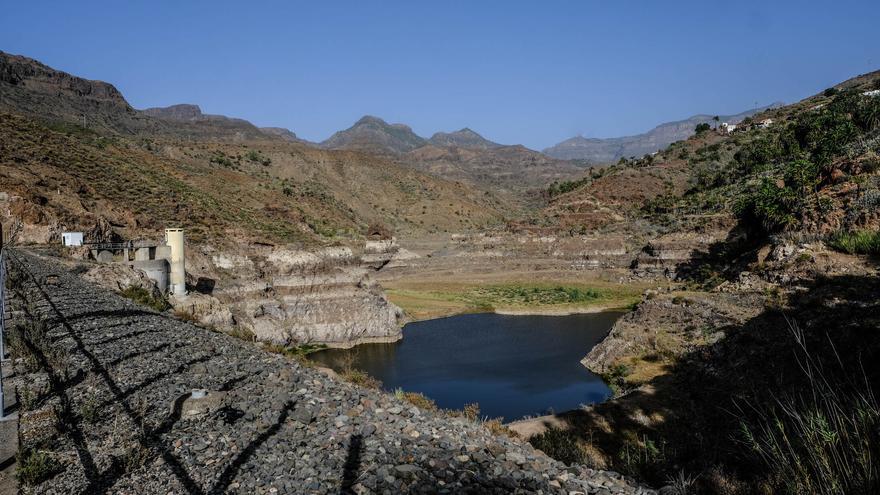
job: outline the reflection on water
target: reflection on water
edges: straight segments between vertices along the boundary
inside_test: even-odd
[[[339,370],[349,363],[382,381],[384,388],[420,392],[436,401],[439,407],[460,409],[467,403],[479,402],[482,415],[513,420],[526,416],[568,410],[607,399],[611,392],[601,380],[578,362],[608,331],[621,313],[606,312],[593,314],[562,316],[512,316],[487,313],[457,316],[408,324],[403,329],[404,340],[389,344],[365,344],[349,350],[326,350],[309,356],[326,366]]]

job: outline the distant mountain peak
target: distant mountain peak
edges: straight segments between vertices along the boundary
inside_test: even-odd
[[[470,128],[466,127],[450,133],[439,132],[434,134],[429,140],[430,143],[438,146],[447,147],[453,146],[456,147],[474,149],[488,149],[501,147],[501,145],[488,140]]]
[[[370,124],[389,125],[385,120],[379,117],[371,115],[364,115],[359,119],[355,122],[354,126]]]
[[[365,115],[346,130],[336,132],[321,144],[324,148],[339,149],[351,149],[397,153],[404,153],[422,146],[426,143],[425,139],[415,134],[409,126],[397,123],[391,124],[376,116]]]

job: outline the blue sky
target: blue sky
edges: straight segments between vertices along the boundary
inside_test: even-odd
[[[320,141],[367,113],[411,125],[421,136],[467,126],[500,143],[522,143],[538,150],[574,135],[609,137],[642,132],[661,122],[683,118],[696,113],[728,114],[780,100],[791,102],[860,73],[880,68],[880,43],[877,38],[879,1],[611,1],[468,1],[172,2],[0,1],[0,50],[25,55],[76,75],[113,82],[136,108],[184,103],[198,103],[205,112],[246,118],[258,125],[288,127],[302,137]]]

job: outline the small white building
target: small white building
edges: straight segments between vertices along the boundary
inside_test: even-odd
[[[865,96],[874,97],[880,97],[880,89],[876,89],[878,90],[872,90],[861,93]]]
[[[721,123],[720,129],[723,134],[730,134],[734,132],[736,130],[737,126],[736,124],[731,124],[726,122],[722,122],[724,123]]]
[[[768,128],[774,123],[773,119],[769,118],[762,120],[758,123],[758,127],[764,128]]]
[[[83,245],[83,232],[62,232],[62,240],[63,246],[71,247]]]

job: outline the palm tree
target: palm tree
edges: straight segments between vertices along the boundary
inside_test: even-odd
[[[715,123],[715,128],[717,131],[719,120],[720,122],[720,117],[716,115],[712,119]]]

